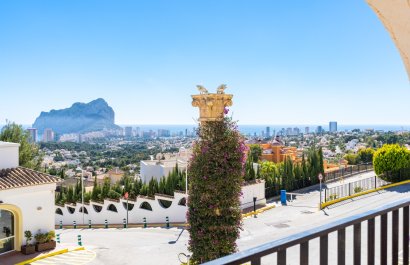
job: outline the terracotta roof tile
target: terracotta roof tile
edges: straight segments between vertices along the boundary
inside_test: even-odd
[[[13,168],[4,169],[0,170],[0,190],[4,190],[9,189],[25,187],[37,185],[41,185],[45,184],[56,183],[60,181],[59,178],[43,173],[32,170],[27,168],[21,167]]]

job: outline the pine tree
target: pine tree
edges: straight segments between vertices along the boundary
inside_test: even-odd
[[[144,183],[141,187],[140,191],[140,195],[147,196],[148,196],[148,186],[145,184]]]
[[[309,177],[308,179],[309,174],[308,169],[306,164],[305,155],[303,152],[302,157],[302,167],[303,183],[303,187],[305,187],[309,185]]]
[[[67,202],[72,203],[76,202],[75,201],[73,188],[70,186],[69,188],[68,186],[67,195]]]
[[[101,199],[104,199],[108,197],[108,194],[111,188],[111,186],[110,179],[108,178],[104,178],[104,181],[101,193]]]
[[[158,192],[158,193],[163,194],[167,194],[166,185],[166,181],[164,177],[162,177],[159,183]]]
[[[158,193],[158,182],[155,178],[151,178],[150,182],[149,180],[148,189],[148,196],[152,197],[156,194],[154,193]]]
[[[318,151],[319,161],[319,166],[320,174],[321,172],[324,176],[324,169],[323,154],[322,147],[320,147]]]

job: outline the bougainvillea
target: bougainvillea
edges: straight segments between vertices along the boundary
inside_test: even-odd
[[[190,237],[189,244],[189,249],[192,253],[192,258],[194,262],[200,263],[215,259],[232,253],[236,251],[236,241],[239,236],[239,231],[241,223],[240,196],[246,158],[246,146],[234,122],[229,118],[225,117],[222,121],[203,122],[198,130],[199,140],[194,144],[192,156],[189,167],[189,198],[188,203],[189,207],[188,216]]]

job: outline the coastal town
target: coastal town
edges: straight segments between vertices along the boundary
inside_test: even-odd
[[[410,64],[410,4],[401,0],[323,1],[190,1],[6,1],[0,1],[0,87],[2,99],[0,106],[0,265],[126,265],[130,264],[203,265],[268,265],[351,264],[410,265],[410,125],[408,121]]]

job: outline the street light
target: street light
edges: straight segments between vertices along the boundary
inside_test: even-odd
[[[322,182],[323,176],[320,172],[318,176],[320,183],[320,202],[319,209],[322,210],[322,204],[321,206],[322,202]]]
[[[186,165],[185,174],[185,179],[186,177],[185,181],[186,183],[185,182],[186,196],[186,202],[185,200],[186,206],[186,211],[188,214],[188,169],[189,161],[179,161],[180,162]],[[186,214],[186,219],[185,217],[186,223],[188,223],[187,216]],[[178,161],[178,159],[176,160]]]
[[[186,178],[185,180],[186,184],[185,182],[186,194],[186,202],[185,200],[186,206],[186,212],[187,214],[188,212],[188,161],[186,161],[185,178]],[[186,213],[185,219],[186,219],[186,223],[188,223],[188,218]]]
[[[84,192],[83,179],[84,179],[83,174],[83,169],[78,166],[76,170],[79,171],[81,171],[81,188],[82,204],[82,223],[84,226],[84,210],[85,212],[84,203],[84,197],[83,190]]]

